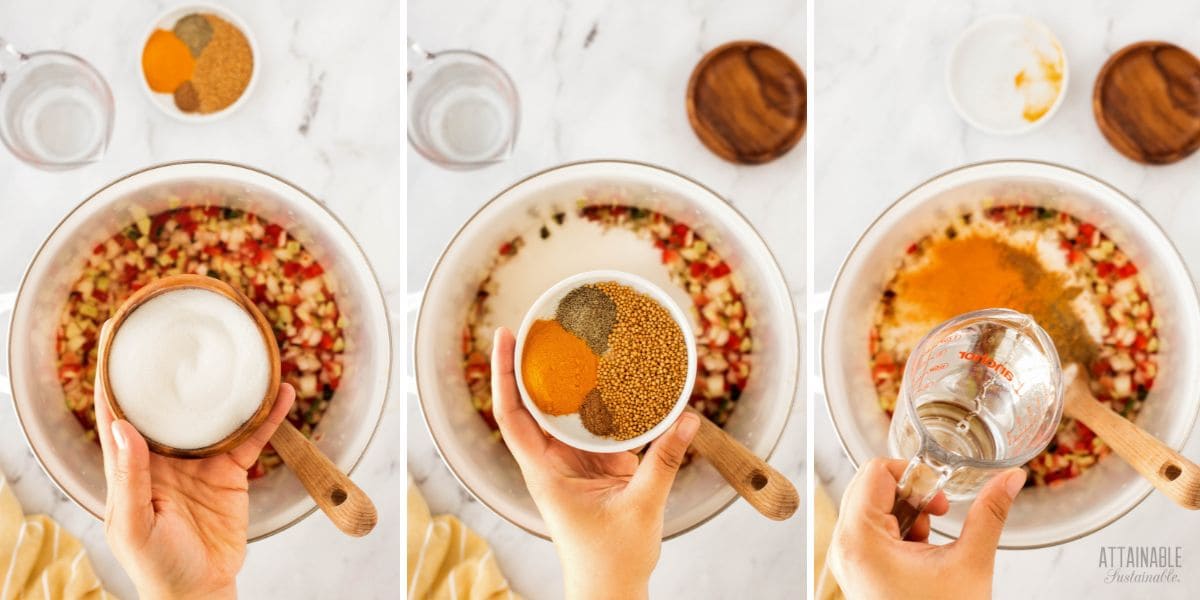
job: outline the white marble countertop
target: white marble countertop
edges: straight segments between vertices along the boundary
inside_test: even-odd
[[[66,212],[96,189],[120,175],[154,163],[190,158],[214,158],[247,163],[291,180],[325,202],[344,221],[367,252],[392,307],[399,311],[403,281],[403,180],[399,156],[403,152],[402,81],[398,61],[404,50],[398,31],[403,28],[403,4],[384,0],[360,1],[353,12],[336,3],[307,0],[286,3],[214,1],[233,7],[252,29],[261,52],[262,78],[245,105],[226,119],[207,125],[182,124],[154,109],[138,86],[139,37],[156,15],[183,2],[125,2],[118,11],[108,4],[52,0],[7,0],[0,4],[0,33],[22,50],[63,49],[86,57],[104,74],[113,90],[117,112],[114,135],[107,155],[101,162],[73,171],[52,173],[35,170],[0,151],[0,292],[14,291],[31,254]],[[355,597],[395,597],[403,579],[398,549],[402,546],[402,510],[401,357],[394,360],[392,394],[383,423],[353,478],[377,503],[381,523],[371,535],[358,541],[340,534],[319,512],[282,534],[251,545],[239,582],[244,597],[342,597],[352,582]],[[122,597],[134,598],[129,582],[105,545],[102,525],[59,493],[35,462],[22,437],[9,401],[0,401],[0,469],[12,482],[27,511],[48,513],[84,542],[103,581]],[[395,346],[401,348],[401,318],[393,319]]]
[[[1022,1],[944,3],[927,0],[899,3],[859,1],[819,2],[815,8],[814,138],[817,148],[815,163],[815,290],[828,291],[841,260],[870,221],[904,191],[935,174],[965,163],[998,158],[1034,158],[1065,164],[1100,177],[1139,200],[1168,231],[1196,275],[1200,273],[1200,238],[1194,230],[1200,215],[1199,155],[1166,167],[1142,167],[1116,153],[1101,136],[1091,113],[1091,88],[1100,67],[1109,55],[1129,43],[1149,39],[1167,39],[1199,54],[1200,5],[1188,2],[1092,2],[1083,11],[1077,4]],[[1200,516],[1180,509],[1156,493],[1119,522],[1077,542],[1043,550],[1002,551],[997,558],[995,591],[998,598],[1129,597],[1186,598],[1200,597]],[[1071,63],[1066,100],[1052,120],[1030,134],[1000,138],[974,130],[956,115],[942,84],[946,55],[959,33],[979,17],[998,12],[1015,12],[1038,17],[1058,35]],[[1103,584],[1104,570],[1098,567],[1100,547],[1107,545],[1182,545],[1184,580],[1177,585]],[[814,405],[816,473],[837,499],[853,471],[838,443],[820,395]],[[1184,454],[1200,461],[1200,435],[1193,434]]]
[[[798,308],[803,306],[805,149],[803,142],[782,159],[762,167],[738,167],[709,154],[689,128],[684,106],[687,77],[704,52],[728,40],[751,38],[773,43],[804,65],[805,6],[799,2],[722,3],[710,2],[543,3],[532,0],[498,3],[416,0],[409,5],[409,35],[429,50],[468,48],[490,56],[511,73],[522,100],[522,123],[513,159],[479,171],[453,172],[440,169],[409,149],[409,291],[418,292],[445,243],[472,212],[498,191],[529,173],[566,161],[590,158],[629,158],[660,164],[695,178],[723,194],[759,228],[782,263]],[[785,523],[771,523],[741,501],[698,530],[666,543],[650,586],[655,597],[742,597],[750,584],[759,598],[801,597],[804,593],[805,533],[802,514]],[[535,599],[561,596],[561,575],[551,544],[527,534],[489,511],[458,484],[441,460],[425,428],[415,397],[410,395],[408,409],[408,467],[435,513],[454,513],[489,541],[517,592]],[[771,463],[804,489],[804,404],[800,397]]]

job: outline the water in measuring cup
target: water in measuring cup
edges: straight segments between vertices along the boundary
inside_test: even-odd
[[[429,108],[430,135],[433,145],[452,160],[467,162],[486,160],[502,152],[507,138],[503,102],[487,88],[475,86],[465,86],[449,90],[435,100]]]
[[[103,153],[107,142],[109,101],[104,90],[98,89],[93,81],[73,65],[45,61],[22,68],[6,83],[2,111],[4,133],[14,151],[31,162],[55,165],[86,162],[98,159]]]
[[[451,164],[483,163],[505,158],[515,135],[515,123],[514,101],[496,79],[497,75],[482,66],[473,64],[451,64],[443,67],[435,66],[435,70],[413,95],[410,119],[410,134],[415,144],[438,161]]]

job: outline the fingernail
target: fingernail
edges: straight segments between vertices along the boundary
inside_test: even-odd
[[[1017,469],[1008,475],[1005,484],[1005,491],[1011,499],[1016,497],[1023,487],[1027,477],[1026,472],[1022,469]]]
[[[698,417],[690,413],[685,413],[680,417],[677,429],[677,435],[682,439],[690,441],[694,436],[700,426],[700,422]]]
[[[111,431],[115,442],[119,450],[125,450],[128,446],[128,441],[118,421],[113,421],[111,425]]]

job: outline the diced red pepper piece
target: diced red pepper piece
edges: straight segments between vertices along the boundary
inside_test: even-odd
[[[1083,423],[1080,421],[1076,421],[1076,431],[1079,441],[1078,449],[1082,451],[1090,451],[1091,443],[1095,437],[1095,433]]]
[[[708,270],[708,265],[702,261],[694,261],[689,265],[689,270],[692,277],[698,278],[705,274]]]
[[[319,263],[315,262],[304,268],[302,274],[304,278],[309,279],[319,276],[325,272]]]
[[[266,239],[274,245],[281,246],[282,242],[281,235],[283,231],[282,227],[274,223],[270,223],[265,228]]]
[[[295,261],[289,261],[283,264],[283,271],[284,275],[288,277],[292,277],[299,273],[302,269],[301,265]]]
[[[1124,265],[1118,269],[1118,276],[1123,279],[1138,274],[1138,269],[1132,262],[1128,262]]]
[[[1103,261],[1096,264],[1097,275],[1102,278],[1105,278],[1112,274],[1116,269],[1115,265],[1109,261]]]
[[[722,277],[729,274],[731,272],[731,268],[724,262],[721,262],[711,269],[712,277],[717,278]]]

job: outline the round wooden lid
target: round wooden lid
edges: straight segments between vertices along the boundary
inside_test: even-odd
[[[1126,156],[1138,162],[1153,164],[1169,164],[1185,158],[1200,148],[1200,60],[1186,50],[1167,42],[1147,41],[1130,45],[1115,53],[1103,66],[1096,80],[1093,95],[1094,114],[1101,131],[1113,147]]]
[[[715,48],[703,57],[692,73],[687,91],[687,110],[690,123],[703,144],[719,156],[729,161],[750,164],[765,163],[782,156],[799,142],[805,132],[807,103],[805,78],[802,70],[784,53],[766,44],[752,41],[736,41]]]

